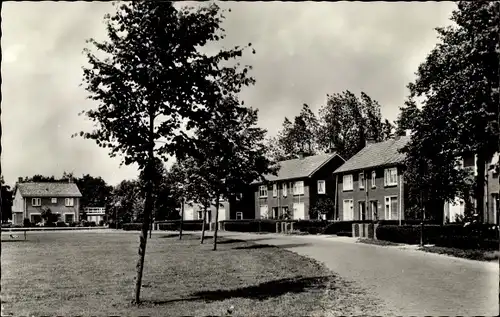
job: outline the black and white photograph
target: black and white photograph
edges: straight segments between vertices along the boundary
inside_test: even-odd
[[[315,316],[500,316],[500,180],[500,1],[426,1],[422,2],[336,1],[119,1],[1,1],[0,196],[1,316]]]

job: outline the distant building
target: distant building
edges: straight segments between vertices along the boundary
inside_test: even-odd
[[[84,210],[87,219],[86,220],[90,222],[94,222],[98,225],[100,221],[104,221],[105,219],[105,207],[85,207]]]
[[[254,198],[254,206],[255,218],[260,219],[264,219],[268,218],[277,219],[285,217],[291,219],[310,219],[309,211],[316,201],[323,197],[328,197],[334,200],[336,183],[332,172],[345,162],[338,154],[323,154],[305,157],[301,155],[296,159],[288,160],[279,162],[280,168],[277,176],[267,174],[265,182],[254,182],[251,184]]]
[[[53,214],[59,215],[59,220],[69,223],[78,221],[80,217],[79,210],[81,194],[76,184],[71,182],[66,183],[60,182],[31,182],[23,183],[21,178],[16,185],[12,210],[13,212],[13,225],[22,225],[25,218],[29,219],[33,223],[42,222],[41,214],[44,207],[49,208]]]

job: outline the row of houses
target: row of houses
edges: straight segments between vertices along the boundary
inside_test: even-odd
[[[252,182],[248,190],[239,201],[222,201],[219,207],[218,221],[233,219],[310,219],[310,210],[321,199],[328,198],[334,205],[328,218],[342,221],[355,220],[404,220],[407,200],[404,175],[404,155],[398,151],[408,143],[410,136],[402,136],[382,142],[368,142],[363,149],[347,161],[335,153],[330,153],[299,158],[280,162],[280,168],[277,175],[267,175],[264,182]],[[66,183],[23,183],[20,178],[15,189],[12,211],[14,224],[23,224],[24,219],[28,219],[33,223],[41,222],[43,209],[48,208],[66,223],[76,222],[80,220],[80,200],[82,196],[76,184],[70,181]],[[499,170],[492,167],[498,164],[498,152],[488,164],[485,190],[484,221],[490,223],[499,224]],[[454,203],[446,203],[443,207],[443,218],[452,222],[465,211],[465,202],[457,198]],[[183,207],[185,220],[201,220],[203,216],[203,207],[187,201]],[[104,208],[89,208],[86,212],[88,220],[98,222],[104,218]],[[477,175],[475,155],[463,156],[462,164],[464,168],[470,168]],[[215,222],[216,209],[213,205],[208,209],[207,222]]]
[[[250,185],[250,190],[246,195],[245,202],[235,207],[225,201],[220,208],[219,220],[236,219],[309,219],[312,206],[322,198],[328,198],[335,203],[329,219],[345,221],[352,220],[405,220],[405,210],[408,200],[404,175],[404,155],[399,150],[405,146],[411,138],[407,136],[399,136],[383,142],[368,142],[363,149],[347,161],[335,153],[304,157],[280,162],[280,169],[277,176],[267,174],[265,182],[255,182]],[[499,186],[498,169],[493,168],[498,162],[498,152],[488,164],[485,191],[484,222],[499,224]],[[454,203],[445,203],[442,207],[443,212],[442,219],[453,222],[465,211],[465,202],[457,198]],[[184,219],[202,219],[202,207],[188,202],[185,207]],[[462,158],[463,167],[472,169],[477,175],[475,155],[467,155]],[[215,207],[211,206],[207,221],[215,222]]]

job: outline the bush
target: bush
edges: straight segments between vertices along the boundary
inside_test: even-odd
[[[273,233],[276,232],[276,222],[295,222],[293,221],[283,221],[272,219],[250,219],[248,220],[233,220],[223,221],[224,225],[223,225],[226,231],[247,232],[269,232]],[[294,229],[296,229],[295,226],[294,224]]]
[[[56,224],[56,227],[67,227],[66,223],[62,221],[58,221]]]
[[[94,221],[90,222],[87,224],[91,227],[95,227],[96,226],[96,222]]]
[[[26,227],[31,227],[31,222],[29,218],[24,218],[23,222],[23,226]]]
[[[76,222],[72,222],[68,225],[71,227],[75,227],[79,224]]]
[[[52,222],[47,222],[43,225],[46,227],[56,227],[56,223]]]
[[[99,222],[99,226],[104,226],[104,220],[100,220]]]
[[[451,224],[447,225],[424,225],[424,244],[434,244],[438,246],[466,249],[498,249],[499,243],[499,237],[498,226],[486,224],[481,224],[466,226],[465,227],[461,224]],[[403,226],[391,225],[379,225],[376,231],[377,239],[398,243],[415,244],[420,244],[421,226],[417,225],[407,225]]]
[[[301,221],[294,222],[294,230],[298,230],[301,232],[306,232],[311,234],[315,234],[322,233],[330,223],[329,221],[321,220],[299,220]]]
[[[352,224],[355,223],[373,223],[373,221],[371,220],[358,220],[356,221],[336,221],[327,225],[325,229],[323,231],[324,234],[337,234],[337,236],[339,232],[352,232]]]
[[[126,223],[122,225],[122,229],[126,231],[140,231],[142,228],[142,223]]]

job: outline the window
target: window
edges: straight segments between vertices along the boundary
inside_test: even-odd
[[[41,206],[41,198],[32,198],[32,206]]]
[[[346,191],[353,190],[353,175],[344,175],[343,178],[343,191]]]
[[[57,204],[57,198],[51,198],[51,203],[53,204]]]
[[[236,212],[236,219],[239,220],[243,219],[243,213],[241,212]]]
[[[65,221],[66,223],[70,223],[74,222],[74,214],[65,214]]]
[[[326,192],[325,184],[325,180],[318,180],[317,183],[318,194],[325,194]]]
[[[365,187],[365,181],[364,172],[360,173],[359,174],[359,189],[364,189]]]
[[[371,176],[371,187],[374,188],[376,187],[376,171],[372,171]]]
[[[293,187],[293,194],[296,195],[303,195],[304,193],[304,182],[302,181],[295,181]]]
[[[357,219],[362,220],[367,220],[366,206],[365,201],[359,201],[358,204],[359,218]]]
[[[386,196],[385,199],[385,220],[395,220],[399,219],[398,208],[398,197],[396,196]]]
[[[268,196],[267,189],[267,185],[263,185],[259,187],[259,197],[263,198]]]
[[[384,181],[384,185],[387,186],[396,186],[397,184],[397,168],[393,167],[395,168],[391,168],[385,169]]]
[[[277,184],[273,184],[273,197],[277,197],[278,195],[278,191]]]
[[[353,200],[351,199],[347,199],[343,201],[343,221],[353,220]]]
[[[74,198],[66,198],[65,201],[65,205],[66,207],[70,207],[74,206]]]
[[[283,196],[286,197],[287,195],[287,184],[285,183],[283,183],[282,188]]]
[[[266,205],[261,205],[260,208],[260,218],[263,219],[267,219],[268,217],[268,206]]]

